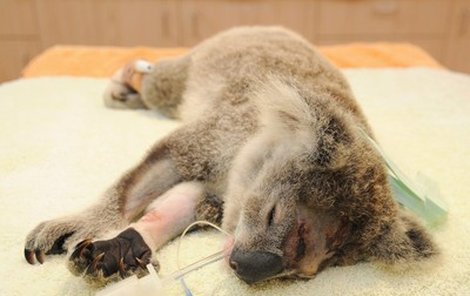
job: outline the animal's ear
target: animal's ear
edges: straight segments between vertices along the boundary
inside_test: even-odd
[[[262,126],[269,127],[269,131],[282,137],[297,137],[299,133],[310,129],[318,120],[310,105],[306,101],[295,87],[287,83],[276,78],[270,77],[267,81],[259,85],[258,89],[253,95],[260,114],[260,121]]]
[[[402,211],[401,212],[397,220],[396,220],[385,228],[383,233],[371,247],[369,255],[374,259],[388,263],[398,263],[410,261],[416,261],[428,258],[438,254],[439,252],[436,246],[427,232],[415,219]]]
[[[328,114],[328,116],[321,121],[316,133],[316,144],[312,156],[312,160],[316,167],[321,168],[337,168],[346,164],[348,156],[351,152],[352,134],[349,130],[344,121],[345,119],[340,117],[336,114]]]
[[[302,96],[300,91],[288,83],[273,78],[259,87],[259,89],[255,95],[261,119],[261,125],[267,127],[265,131],[271,134],[273,138],[280,137],[285,142],[300,144],[302,148],[311,150],[310,159],[316,167],[326,169],[337,168],[347,163],[347,157],[351,151],[351,145],[353,141],[353,133],[350,128],[354,125],[349,116],[336,107],[330,98],[321,98],[311,99]],[[296,139],[290,142],[289,138]]]

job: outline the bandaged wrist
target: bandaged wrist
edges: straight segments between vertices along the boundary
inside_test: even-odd
[[[128,63],[123,67],[122,76],[122,82],[134,90],[140,93],[142,88],[142,82],[145,76],[152,72],[154,70],[154,66],[150,62],[143,60],[135,60]]]

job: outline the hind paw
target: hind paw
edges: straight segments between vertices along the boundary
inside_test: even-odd
[[[122,69],[115,73],[111,80],[108,84],[103,95],[104,101],[106,106],[111,108],[122,109],[145,109],[146,107],[141,99],[140,94],[126,83],[123,73]]]

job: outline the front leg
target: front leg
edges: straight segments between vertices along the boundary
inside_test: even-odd
[[[77,242],[87,238],[91,239],[103,235],[110,230],[121,229],[133,221],[145,208],[152,200],[161,195],[177,183],[180,179],[169,153],[166,140],[163,140],[154,147],[141,163],[127,173],[113,186],[103,196],[98,203],[75,215],[43,222],[30,232],[26,239],[24,254],[27,261],[31,264],[35,264],[35,258],[42,264],[46,255],[64,253]]]
[[[83,275],[89,282],[101,284],[134,274],[139,274],[145,271],[145,266],[152,261],[152,252],[158,249],[164,244],[179,234],[190,224],[195,221],[196,209],[204,195],[203,185],[198,182],[185,182],[177,185],[165,193],[149,205],[144,216],[136,222],[129,225],[129,227],[112,239],[95,241],[86,240],[77,245],[70,257],[68,267],[77,276]]]

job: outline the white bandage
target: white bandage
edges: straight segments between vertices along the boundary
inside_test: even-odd
[[[151,73],[154,69],[154,65],[144,60],[136,60],[134,64],[134,69],[135,71],[140,73],[147,74]]]

